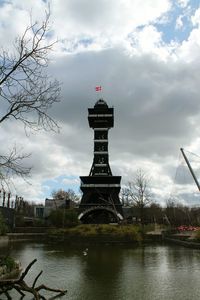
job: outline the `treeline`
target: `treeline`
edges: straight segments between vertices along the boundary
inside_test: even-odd
[[[9,208],[15,209],[16,212],[25,214],[29,216],[33,216],[34,212],[34,210],[33,208],[35,204],[34,202],[30,202],[24,199],[24,198],[17,195],[12,195],[11,192],[8,192],[2,189],[0,189],[0,206],[4,207]]]
[[[175,226],[183,225],[187,225],[200,226],[200,207],[190,207],[179,204],[177,204],[173,202],[168,202],[166,206],[167,207],[162,207],[158,204],[154,203],[152,203],[148,206],[144,207],[142,212],[144,220],[144,224],[154,223]],[[132,208],[131,206],[132,214],[132,221],[135,222],[140,222],[141,216],[141,208],[137,206],[133,206]],[[129,220],[131,221],[131,219],[129,216]]]

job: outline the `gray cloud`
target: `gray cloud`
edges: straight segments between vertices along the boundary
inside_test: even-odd
[[[183,145],[190,144],[196,133],[191,118],[199,115],[200,103],[198,97],[199,78],[197,65],[195,71],[193,64],[187,64],[174,63],[166,64],[153,59],[149,56],[135,57],[130,57],[120,49],[109,49],[109,50],[98,52],[89,52],[60,58],[54,73],[63,83],[62,97],[63,99],[61,104],[55,107],[53,113],[63,123],[73,127],[68,133],[70,137],[69,143],[76,143],[73,131],[82,137],[89,137],[89,130],[87,122],[87,108],[93,106],[98,96],[94,92],[95,85],[99,83],[103,86],[103,96],[109,105],[114,105],[115,109],[115,128],[110,131],[111,146],[116,149],[116,152],[123,151],[121,145],[126,145],[126,151],[130,152],[134,155],[152,156],[156,153],[160,156],[168,155],[179,149]]]

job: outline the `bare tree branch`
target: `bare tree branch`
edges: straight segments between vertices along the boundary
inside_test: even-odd
[[[12,299],[8,292],[13,289],[15,289],[21,296],[21,300],[25,295],[24,291],[30,293],[35,297],[33,298],[37,300],[42,299],[46,300],[45,299],[47,298],[40,294],[40,291],[44,290],[54,292],[58,294],[53,297],[49,299],[55,299],[61,297],[67,293],[67,290],[63,290],[51,288],[43,284],[37,287],[35,287],[35,285],[39,277],[42,273],[42,271],[37,275],[33,282],[32,286],[29,286],[24,280],[29,271],[33,265],[37,260],[38,259],[34,259],[26,268],[25,270],[18,279],[12,279],[0,280],[0,295],[5,294],[7,298],[8,299]]]
[[[29,158],[31,154],[27,154],[18,152],[16,146],[14,146],[12,150],[6,155],[0,155],[0,182],[2,187],[4,188],[5,184],[8,188],[10,181],[13,177],[18,176],[24,178],[22,179],[26,179],[30,172],[31,168],[32,167],[29,167],[23,166],[22,161],[23,163],[24,159]]]
[[[37,23],[32,24],[31,26],[27,27],[23,35],[17,38],[15,44],[16,53],[12,55],[4,51],[0,55],[0,99],[6,108],[0,115],[0,123],[11,118],[22,122],[25,126],[35,130],[41,129],[58,131],[59,127],[57,123],[48,113],[48,111],[55,102],[59,102],[60,86],[57,80],[51,81],[45,70],[49,63],[48,54],[52,49],[55,42],[48,44],[45,43],[45,39],[49,29],[49,15],[47,12],[46,18],[42,25],[38,27]]]
[[[59,125],[49,113],[49,109],[56,103],[60,101],[60,84],[57,80],[52,81],[46,70],[49,63],[48,55],[54,45],[57,41],[47,44],[47,36],[49,32],[49,21],[50,13],[46,12],[45,20],[42,24],[32,23],[26,28],[22,36],[17,38],[14,44],[15,50],[13,53],[3,50],[0,53],[0,102],[1,106],[0,115],[0,125],[9,119],[23,123],[26,132],[27,129],[34,130],[48,130],[59,131]],[[15,146],[9,155],[4,156],[0,154],[0,182],[11,175],[17,175],[24,177],[30,172],[30,168],[22,167],[21,162],[29,155],[18,155]]]

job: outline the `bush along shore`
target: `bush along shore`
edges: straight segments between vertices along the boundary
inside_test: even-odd
[[[21,266],[19,262],[15,261],[12,257],[8,256],[4,256],[0,257],[0,281],[3,280],[17,277],[20,274],[21,270]]]
[[[48,232],[48,240],[54,241],[58,241],[78,242],[76,243],[83,242],[100,242],[115,243],[117,242],[138,243],[138,244],[142,242],[142,234],[140,226],[130,225],[125,225],[121,226],[119,225],[103,224],[99,225],[89,224],[85,224],[69,228],[57,229],[53,229]]]
[[[181,245],[188,247],[200,248],[200,232],[199,228],[195,228],[196,230],[187,235],[187,234],[182,235],[178,227],[174,232],[165,228],[164,231],[160,230],[160,234],[156,231],[152,230],[152,224],[147,225],[143,226],[137,225],[119,225],[103,224],[99,225],[89,224],[81,224],[83,225],[72,226],[74,227],[52,229],[47,232],[47,240],[51,242],[66,241],[69,243],[131,243],[136,245],[140,245],[148,242],[174,241],[180,242],[180,246]],[[186,243],[181,243],[183,241]]]

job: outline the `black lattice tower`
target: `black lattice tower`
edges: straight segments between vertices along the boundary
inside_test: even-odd
[[[123,219],[122,207],[119,198],[121,176],[113,176],[111,170],[109,163],[108,144],[108,130],[114,126],[114,109],[109,107],[104,100],[99,99],[93,108],[88,108],[88,117],[89,125],[94,131],[94,154],[93,163],[90,171],[89,176],[81,176],[81,189],[83,194],[79,208],[80,213],[78,218],[85,223],[104,223],[115,222]]]

